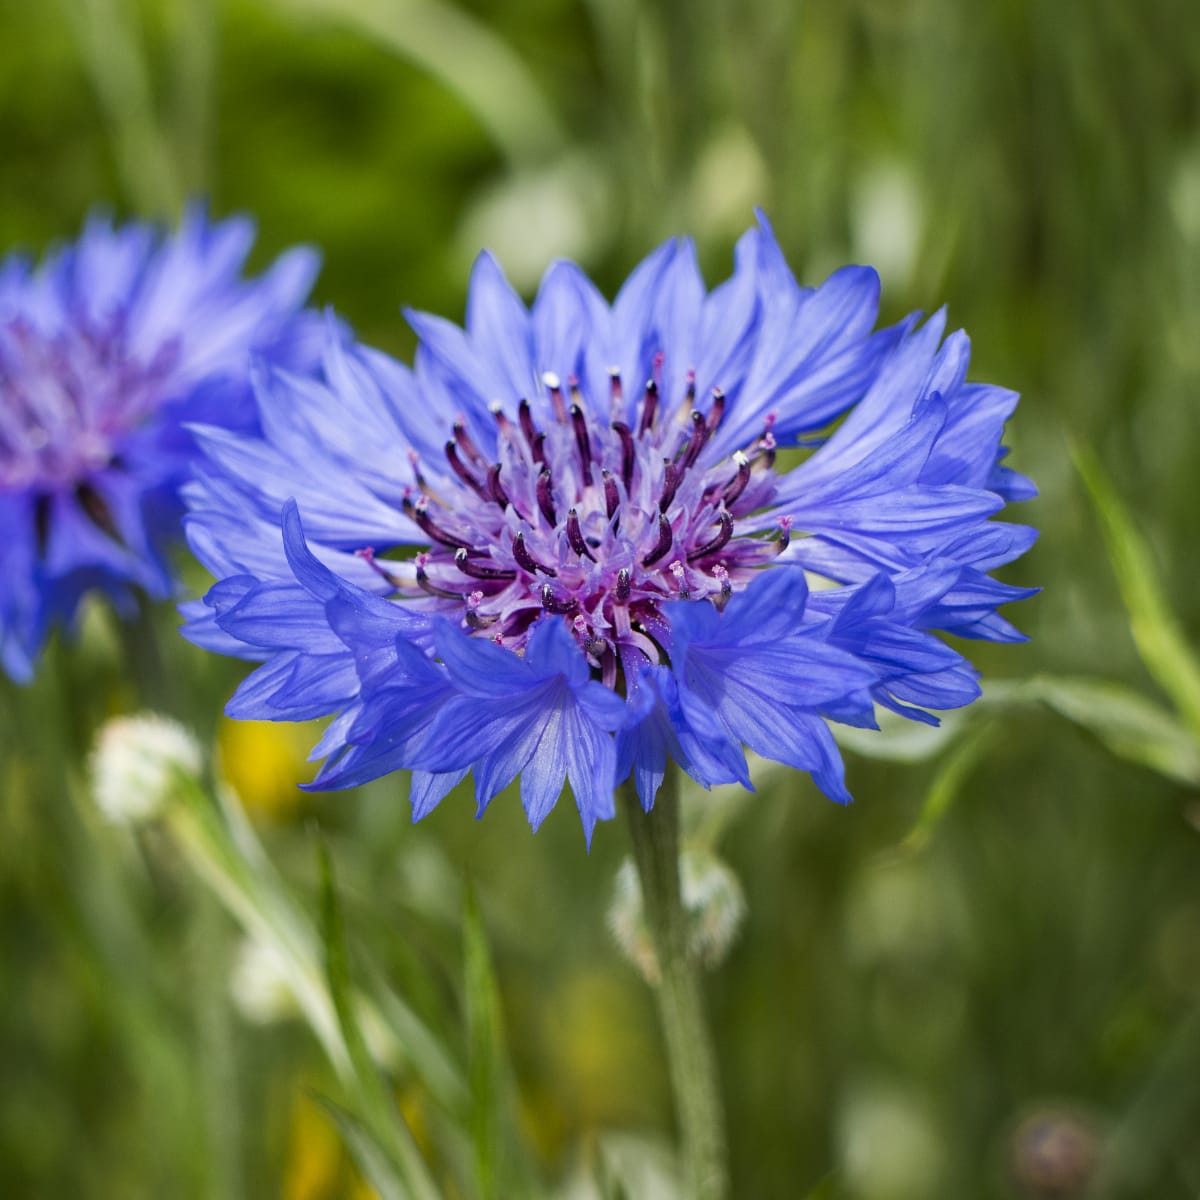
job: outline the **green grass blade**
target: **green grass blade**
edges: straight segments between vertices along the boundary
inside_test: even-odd
[[[500,1094],[501,1054],[500,1042],[502,1035],[499,1016],[498,993],[486,935],[474,893],[468,887],[464,905],[464,944],[465,992],[471,1101],[471,1133],[475,1154],[476,1178],[480,1200],[495,1200],[499,1195],[497,1187],[497,1155]]]
[[[379,1154],[383,1155],[404,1182],[411,1200],[439,1200],[440,1194],[379,1070],[370,1053],[360,1024],[352,985],[341,910],[334,885],[331,859],[323,842],[319,848],[321,891],[321,929],[324,946],[328,984],[354,1073],[356,1100],[363,1119],[363,1134],[370,1137]]]
[[[1200,737],[1200,662],[1189,645],[1167,600],[1151,550],[1094,454],[1086,447],[1076,446],[1073,451],[1075,463],[1091,497],[1100,522],[1107,550],[1129,617],[1132,635],[1145,667],[1168,696],[1191,731]]]
[[[436,77],[470,109],[511,164],[536,163],[561,150],[566,141],[559,123],[532,76],[507,43],[483,23],[444,0],[275,0],[283,10],[338,22],[354,29]]]
[[[1028,695],[1095,735],[1114,755],[1150,769],[1184,784],[1200,787],[1200,744],[1190,731],[1169,711],[1125,685],[1098,679],[1041,676],[1031,680],[1025,689]]]

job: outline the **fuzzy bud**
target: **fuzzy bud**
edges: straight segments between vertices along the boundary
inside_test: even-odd
[[[177,788],[181,776],[197,778],[203,770],[204,757],[200,746],[192,734],[177,722],[153,712],[111,719],[100,729],[90,760],[92,794],[99,809],[106,818],[115,824],[137,824],[153,819],[162,809]]]
[[[724,960],[740,929],[746,909],[742,888],[733,871],[707,849],[687,848],[680,854],[680,885],[688,932],[688,950],[694,960],[714,969]],[[640,885],[632,860],[627,860],[618,871],[609,918],[610,927],[618,946],[651,984],[658,984],[660,973],[654,947],[645,919]]]

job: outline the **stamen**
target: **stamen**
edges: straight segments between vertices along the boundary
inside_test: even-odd
[[[534,463],[538,465],[545,466],[546,462],[545,451],[546,434],[543,432],[538,432],[533,441],[531,449],[531,453]]]
[[[631,593],[631,574],[628,568],[622,568],[618,570],[615,592],[615,597],[618,602],[623,603],[628,600]]]
[[[551,585],[547,583],[541,588],[541,600],[543,608],[549,612],[559,614],[570,612],[576,605],[574,597],[560,599],[554,595]]]
[[[793,520],[790,516],[784,516],[779,519],[780,528],[780,532],[778,536],[778,543],[781,550],[785,548],[789,545],[791,537],[791,531]]]
[[[734,522],[732,517],[726,510],[722,510],[717,514],[718,528],[717,533],[707,542],[701,546],[694,549],[688,554],[688,561],[702,558],[723,548],[729,541],[733,534]]]
[[[633,469],[635,458],[635,448],[632,432],[629,426],[623,422],[614,422],[611,427],[617,434],[622,446],[622,478],[627,490],[631,488]]]
[[[518,423],[527,442],[532,451],[538,432],[532,416],[531,408],[527,399],[521,399],[518,408]]]
[[[684,468],[664,459],[664,487],[659,502],[660,509],[664,511],[670,506],[675,496],[679,482],[683,479]]]
[[[477,631],[487,628],[493,625],[499,620],[499,616],[482,614],[477,610],[485,595],[480,591],[473,591],[467,598],[467,609],[464,615],[466,623],[472,630]]]
[[[473,549],[472,544],[446,530],[429,516],[427,511],[428,503],[424,495],[414,503],[407,495],[402,502],[402,509],[432,540],[451,547],[460,547],[468,550]]]
[[[697,410],[692,410],[690,417],[692,428],[691,436],[685,448],[682,464],[684,470],[691,467],[707,442],[711,432],[706,422],[704,415]]]
[[[570,407],[570,416],[582,466],[582,484],[586,487],[590,479],[591,465],[591,451],[586,419],[581,407],[576,403]]]
[[[648,567],[666,555],[672,546],[673,534],[670,522],[660,508],[658,515],[658,539],[652,551],[642,559],[642,565]]]
[[[745,489],[749,482],[751,473],[749,458],[739,449],[732,456],[732,460],[737,468],[737,473],[725,488],[723,498],[726,505],[732,505]]]
[[[356,557],[360,558],[393,588],[399,590],[403,585],[403,581],[397,576],[389,572],[379,565],[375,557],[374,547],[369,546],[354,551]]]
[[[616,513],[619,506],[619,493],[615,479],[607,469],[601,469],[602,481],[605,499],[607,517],[611,520]]]
[[[552,495],[552,477],[548,467],[544,467],[537,478],[535,490],[537,501],[540,511],[552,528],[557,525],[557,518]]]
[[[723,610],[732,594],[732,586],[727,569],[724,564],[718,563],[712,569],[713,576],[720,585],[720,594],[712,599],[719,612]]]
[[[470,558],[468,551],[461,548],[455,552],[455,564],[462,573],[476,579],[488,581],[501,581],[510,582],[516,578],[516,572],[505,568],[498,568],[485,565]]]
[[[512,541],[513,556],[518,565],[531,574],[541,573],[553,577],[557,575],[556,570],[539,562],[534,559],[527,546],[522,532],[517,532]]]
[[[486,467],[486,461],[475,445],[466,428],[463,420],[459,418],[454,422],[453,429],[454,438],[472,463],[479,467]]]
[[[566,531],[568,542],[575,553],[582,557],[595,561],[595,557],[584,539],[582,532],[578,514],[576,508],[571,508],[568,512],[566,522]]]
[[[459,457],[457,450],[458,444],[455,440],[451,440],[446,443],[444,448],[446,457],[457,477],[483,499],[491,499],[486,486],[476,479]]]
[[[707,426],[710,434],[718,427],[723,417],[726,400],[723,390],[717,386],[712,388],[712,403],[706,419]]]
[[[658,404],[658,387],[654,379],[649,379],[646,384],[642,413],[638,431],[639,437],[645,436],[653,427],[656,412]]]
[[[694,403],[696,392],[696,375],[694,369],[689,369],[686,374],[686,380],[685,397],[686,403],[685,407],[691,407]]]
[[[690,593],[690,590],[687,585],[684,564],[677,559],[670,564],[669,568],[676,581],[679,591],[680,598],[687,599]]]
[[[614,407],[623,405],[624,396],[619,367],[614,365],[608,368],[610,380],[610,401]]]
[[[511,503],[510,499],[500,481],[501,464],[497,463],[488,468],[486,484],[486,489],[491,498],[498,504],[501,509],[506,509]]]
[[[425,569],[425,563],[428,559],[428,555],[418,555],[416,562],[416,581],[419,587],[428,594],[435,597],[460,601],[464,598],[462,593],[437,586],[429,578]]]
[[[512,423],[505,413],[502,405],[499,401],[495,401],[489,406],[489,410],[495,419],[501,435],[511,439],[513,435],[513,427]]]
[[[542,374],[542,381],[550,395],[556,419],[560,423],[567,423],[567,413],[563,398],[559,376],[553,372],[548,371]]]

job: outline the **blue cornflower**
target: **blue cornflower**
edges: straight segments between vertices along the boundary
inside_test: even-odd
[[[869,268],[846,267],[817,289],[798,287],[764,219],[739,242],[733,278],[706,292],[690,241],[670,242],[639,265],[610,307],[574,264],[553,265],[528,311],[486,253],[472,275],[465,330],[431,315],[407,314],[420,342],[412,371],[329,330],[322,382],[265,369],[255,378],[261,431],[253,436],[206,427],[195,431],[207,457],[188,489],[190,544],[221,582],[188,609],[187,636],[218,651],[265,660],[230,701],[234,716],[291,720],[336,713],[313,756],[326,759],[313,787],[347,787],[401,768],[413,771],[412,809],[419,818],[471,771],[480,813],[496,792],[520,776],[523,805],[536,828],[569,780],[589,838],[595,821],[612,815],[614,786],[631,774],[648,809],[671,758],[703,785],[749,780],[743,747],[807,771],[834,800],[849,799],[829,719],[872,727],[877,704],[929,721],[928,709],[965,705],[979,693],[974,670],[935,631],[1002,640],[1020,637],[995,609],[1026,594],[987,575],[1031,545],[1033,531],[988,519],[1033,487],[1002,465],[1001,431],[1017,397],[1002,389],[965,382],[969,343],[961,332],[942,340],[943,314],[875,332],[879,281]]]
[[[319,323],[300,311],[317,269],[317,256],[308,249],[292,249],[256,280],[241,278],[254,235],[253,223],[241,217],[213,224],[195,208],[172,235],[138,222],[118,227],[99,217],[90,218],[77,242],[50,254],[37,267],[17,255],[0,262],[0,661],[13,679],[29,680],[50,624],[71,619],[84,592],[99,588],[124,608],[138,588],[159,597],[172,587],[163,550],[178,532],[182,509],[177,492],[196,450],[185,424],[196,421],[251,430],[257,422],[248,379],[251,355],[307,370],[317,361]]]

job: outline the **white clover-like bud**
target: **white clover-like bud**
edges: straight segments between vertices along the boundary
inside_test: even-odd
[[[234,1006],[247,1021],[255,1024],[266,1025],[292,1018],[300,1013],[290,978],[287,964],[275,947],[257,938],[246,936],[238,947],[230,974],[229,989]]]
[[[716,967],[723,961],[739,932],[746,910],[744,895],[736,874],[708,849],[686,848],[680,854],[680,886],[688,933],[688,950],[693,959],[710,968]],[[610,928],[619,947],[650,983],[656,984],[660,977],[659,965],[644,913],[640,884],[632,860],[627,860],[618,871],[609,918]]]
[[[181,776],[198,777],[203,769],[204,757],[200,745],[192,734],[177,722],[153,712],[110,719],[99,731],[90,761],[92,793],[101,814],[114,823],[133,824],[150,820],[159,813],[177,787]]]

